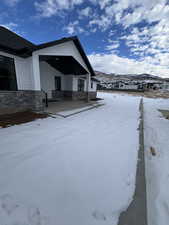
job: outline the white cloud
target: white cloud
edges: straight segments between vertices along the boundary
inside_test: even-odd
[[[152,73],[150,74],[158,75],[164,77],[169,77],[169,71],[168,67],[169,61],[169,53],[168,53],[161,58],[162,63],[160,65],[159,61],[151,57],[147,57],[143,59],[145,60],[137,61],[137,60],[120,57],[115,54],[92,54],[88,56],[90,61],[93,66],[95,70],[101,71],[107,73],[129,74]]]
[[[144,52],[144,55],[153,54],[156,58],[157,56],[158,58],[157,53],[162,53],[169,52],[169,27],[168,20],[164,19],[163,18],[160,22],[153,26],[147,26],[140,29],[136,28],[135,28],[132,30],[130,35],[126,35],[120,38],[126,41],[127,47],[128,45],[131,49],[131,52],[141,51]]]
[[[108,28],[111,23],[111,21],[107,16],[106,18],[103,14],[100,18],[95,18],[89,21],[89,25],[90,27],[97,26],[103,31],[104,31]]]
[[[105,49],[108,50],[112,50],[117,49],[120,45],[118,41],[114,41],[108,40],[111,44],[107,45]]]
[[[97,4],[103,12],[101,14],[96,16],[91,22],[90,20],[90,25],[97,25],[99,29],[105,30],[111,27],[114,22],[118,24],[122,24],[125,28],[138,23],[144,20],[145,21],[149,23],[156,22],[158,22],[163,19],[169,18],[169,5],[167,5],[167,0],[118,0],[114,1],[110,0],[99,0],[97,1],[93,0],[89,0],[94,3],[92,4]],[[131,11],[127,13],[128,8]]]
[[[166,2],[162,0],[160,1],[155,1],[158,3],[154,5],[150,8],[146,6],[149,6],[146,4],[140,4],[140,6],[136,8],[134,7],[132,13],[129,13],[122,18],[121,17],[121,21],[118,21],[118,23],[122,23],[125,27],[127,27],[131,25],[136,24],[144,20],[149,23],[156,22],[160,21],[161,19],[168,18],[169,14],[169,5],[165,4]],[[142,2],[144,3],[144,1]]]
[[[91,27],[90,32],[95,33],[97,30],[97,28],[92,28]]]
[[[79,14],[80,18],[85,17],[89,17],[91,15],[92,11],[91,7],[87,7],[79,11]]]
[[[99,1],[98,1],[101,9],[103,9],[112,2],[110,1],[112,0],[101,0]]]
[[[35,3],[35,7],[39,14],[39,16],[44,17],[50,17],[54,15],[59,12],[59,11],[72,9],[75,5],[78,5],[82,3],[84,1],[82,0],[44,0],[42,1],[36,1]]]
[[[131,25],[136,24],[142,21],[143,17],[143,13],[141,9],[140,11],[140,8],[138,8],[132,13],[128,13],[127,15],[122,18],[122,22],[125,27],[127,27]]]
[[[10,23],[0,24],[0,26],[6,27],[6,28],[11,30],[15,30],[16,26],[17,27],[19,26],[15,23],[11,22]]]
[[[103,10],[106,6],[111,4],[112,2],[112,0],[88,0],[95,5],[99,5],[100,9]]]
[[[63,11],[70,10],[83,3],[87,3],[81,11],[75,10],[77,14],[78,18],[88,20],[88,24],[81,28],[81,24],[77,21],[69,23],[64,29],[71,35],[77,33],[96,32],[98,29],[103,32],[109,29],[109,33],[108,37],[111,38],[115,35],[114,25],[118,25],[123,26],[123,36],[118,38],[127,45],[131,57],[137,56],[140,59],[137,61],[125,58],[119,58],[116,54],[116,50],[119,46],[119,42],[108,41],[106,48],[114,58],[112,59],[118,59],[121,64],[118,68],[119,68],[124,64],[130,63],[126,67],[129,71],[133,69],[137,71],[148,72],[153,71],[154,74],[161,72],[164,74],[168,74],[167,65],[168,61],[166,60],[167,56],[166,55],[169,51],[169,7],[168,0],[86,0],[36,0],[36,9],[41,17],[50,17],[57,14],[58,15]],[[95,55],[97,59],[100,58],[104,59],[110,57],[110,55]],[[145,22],[145,26],[141,28],[135,26],[141,22]],[[94,4],[95,10],[92,9],[91,4]],[[130,29],[131,33],[125,33]],[[165,57],[161,56],[165,53]],[[117,64],[113,66],[116,68]],[[102,13],[99,13],[100,9]],[[127,31],[126,28],[130,28]],[[154,25],[152,26],[153,21]]]
[[[68,25],[64,27],[64,29],[68,34],[72,35],[78,33],[82,33],[86,31],[81,27],[80,28],[79,21],[75,21],[68,24]]]
[[[80,22],[76,21],[72,23],[69,23],[67,27],[63,28],[67,31],[67,33],[71,35],[75,33],[75,28],[79,23]]]
[[[125,27],[128,27],[134,24],[136,24],[144,20],[148,22],[148,23],[161,21],[159,20],[169,17],[169,5],[166,4],[168,0],[115,0],[117,1],[109,0],[88,0],[87,2],[96,6],[100,7],[103,12],[99,14],[96,10],[92,20],[89,23],[91,27],[96,26],[103,31],[111,27],[114,22],[121,24]],[[57,14],[59,12],[72,9],[74,7],[86,2],[85,0],[36,0],[35,5],[36,9],[41,17],[50,17]],[[79,12],[81,19],[83,16],[88,17],[91,13],[92,8],[88,5],[83,9]],[[128,8],[132,12],[125,13]],[[20,1],[18,0],[10,0],[13,1]],[[11,1],[7,0],[5,1]]]

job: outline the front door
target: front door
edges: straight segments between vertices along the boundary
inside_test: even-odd
[[[55,90],[60,91],[61,91],[61,77],[57,76],[55,76]]]

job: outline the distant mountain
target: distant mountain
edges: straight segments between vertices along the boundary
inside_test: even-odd
[[[95,70],[96,77],[98,80],[103,81],[103,80],[109,82],[113,81],[114,80],[141,80],[139,81],[144,80],[153,80],[164,81],[168,81],[168,79],[165,79],[158,76],[156,76],[149,74],[124,74],[126,75],[122,74],[113,74],[115,73],[107,74],[102,72],[96,71]]]

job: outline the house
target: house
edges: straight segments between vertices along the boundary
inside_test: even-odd
[[[37,110],[44,110],[45,105],[43,100],[47,97],[50,100],[55,100],[64,98],[68,98],[73,100],[82,99],[87,99],[96,98],[96,90],[97,82],[93,79],[95,74],[89,61],[77,37],[70,37],[38,45],[32,43],[4,27],[0,26],[0,113],[15,111],[26,109]]]
[[[162,84],[165,82],[161,81],[147,80],[146,80],[143,82],[144,90],[148,91],[149,90],[157,90],[162,89]]]

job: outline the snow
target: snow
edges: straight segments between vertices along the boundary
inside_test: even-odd
[[[145,123],[145,147],[146,171],[147,191],[148,225],[167,225],[169,220],[169,191],[168,193],[169,187],[169,147],[169,120],[165,119],[162,115],[157,109],[169,110],[169,99],[148,99],[144,99]],[[157,155],[153,156],[150,151],[150,147],[154,147],[156,154]]]
[[[67,118],[49,118],[7,128],[0,130],[0,224],[11,225],[73,225],[77,224],[86,225],[117,225],[119,214],[126,209],[130,203],[134,194],[136,169],[139,144],[139,134],[138,130],[139,120],[139,104],[140,98],[131,96],[116,94],[107,94],[103,93],[98,96],[104,99],[105,105]]]

